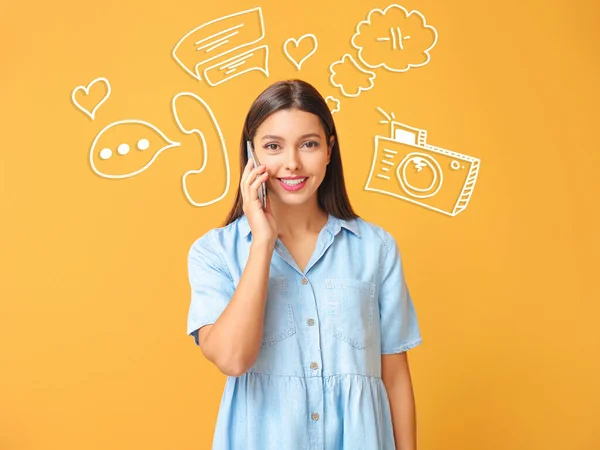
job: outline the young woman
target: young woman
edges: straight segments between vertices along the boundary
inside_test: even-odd
[[[406,351],[422,342],[415,310],[405,282],[399,251],[393,236],[382,228],[359,217],[353,211],[345,189],[338,137],[333,119],[323,97],[310,84],[296,79],[271,84],[253,103],[247,115],[240,143],[241,179],[235,203],[223,227],[212,229],[193,243],[189,253],[189,277],[192,290],[187,333],[194,336],[204,355],[228,376],[217,420],[213,450],[416,450],[415,407]],[[254,167],[246,152],[246,141],[251,141],[262,166]],[[267,186],[267,205],[264,211],[257,192],[261,182]]]

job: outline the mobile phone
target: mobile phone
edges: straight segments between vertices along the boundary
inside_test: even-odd
[[[260,166],[260,163],[253,148],[251,141],[247,141],[247,150],[248,160],[252,159],[254,163],[254,167]],[[263,209],[266,209],[266,197],[267,195],[266,186],[264,182],[259,185],[258,191],[258,197],[261,202]]]

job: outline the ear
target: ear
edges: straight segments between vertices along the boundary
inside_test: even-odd
[[[335,142],[335,136],[331,135],[333,136],[330,136],[328,148],[327,159],[327,164],[329,164],[332,152],[332,149]]]

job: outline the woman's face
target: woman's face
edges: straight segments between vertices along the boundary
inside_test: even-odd
[[[269,176],[267,183],[268,195],[276,198],[285,204],[294,205],[302,204],[316,194],[318,188],[325,176],[327,165],[329,164],[333,139],[332,135],[328,146],[325,134],[318,116],[296,109],[284,109],[271,114],[259,127],[253,141],[255,151],[260,162],[266,166]]]

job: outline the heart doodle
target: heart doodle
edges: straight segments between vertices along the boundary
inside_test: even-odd
[[[77,86],[72,92],[71,98],[76,107],[89,116],[93,121],[95,118],[95,114],[98,109],[109,97],[111,93],[111,86],[108,80],[103,77],[99,77],[91,82],[86,86]],[[82,106],[76,99],[76,95],[80,90],[84,91],[86,96],[89,95],[92,88],[96,83],[103,83],[107,86],[107,91],[105,95],[92,110],[91,112],[87,109]]]
[[[285,54],[294,64],[299,71],[302,64],[311,56],[315,53],[318,47],[318,42],[316,36],[312,34],[305,34],[298,39],[292,38],[287,39],[284,44],[283,49]],[[312,38],[313,42],[313,47],[298,63],[295,58],[291,56],[288,50],[288,44],[293,43],[298,50],[301,41],[306,38]]]

